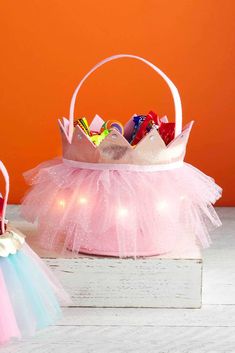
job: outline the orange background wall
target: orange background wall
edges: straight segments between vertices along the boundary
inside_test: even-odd
[[[40,162],[60,154],[61,148],[57,122],[57,118],[68,115],[70,99],[75,86],[85,73],[96,63],[107,56],[118,53],[130,53],[142,56],[157,64],[173,81],[179,89],[183,102],[184,123],[196,120],[187,150],[187,161],[214,177],[224,189],[223,199],[218,204],[223,205],[235,205],[235,159],[234,155],[235,129],[234,78],[235,64],[235,2],[227,0],[102,0],[96,1],[66,0],[24,0],[20,1],[2,0],[1,5],[1,52],[0,59],[1,87],[0,100],[1,122],[1,158],[9,169],[12,185],[10,202],[19,202],[26,189],[21,173],[35,166]],[[85,115],[90,120],[96,112],[106,119],[117,119],[124,122],[134,113],[145,113],[152,109],[173,119],[174,115],[172,99],[168,89],[164,82],[142,63],[124,59],[107,65],[90,78],[82,90],[76,110],[78,116]]]

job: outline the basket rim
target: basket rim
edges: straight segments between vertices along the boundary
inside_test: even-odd
[[[75,167],[79,169],[98,170],[123,170],[136,172],[140,171],[141,172],[150,172],[163,171],[176,169],[181,167],[185,165],[183,160],[161,164],[142,164],[144,165],[139,164],[135,164],[115,163],[101,163],[97,162],[97,163],[78,161],[62,158],[63,163],[64,163],[72,167]]]

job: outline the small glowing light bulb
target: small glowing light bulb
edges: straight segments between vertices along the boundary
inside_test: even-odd
[[[86,204],[87,202],[87,198],[83,197],[80,197],[78,201],[80,204]]]
[[[65,200],[61,199],[62,200],[59,200],[58,204],[59,202],[59,207],[60,205],[63,209],[65,206]]]
[[[163,201],[159,201],[156,206],[156,207],[158,211],[162,211],[166,209],[168,207],[168,203],[164,200]]]
[[[120,207],[118,210],[118,214],[120,217],[124,217],[127,216],[128,212],[128,209],[123,207]]]

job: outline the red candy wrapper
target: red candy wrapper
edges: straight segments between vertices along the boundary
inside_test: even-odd
[[[0,236],[2,233],[1,234],[1,229],[2,227],[1,228],[2,221],[1,216],[2,218],[2,214],[3,208],[4,200],[0,195]],[[6,230],[6,226],[5,224],[5,228]]]
[[[0,195],[0,218],[2,215],[3,208],[4,200]]]
[[[161,122],[158,131],[161,137],[167,146],[174,138],[175,130],[175,123],[167,123]]]
[[[140,126],[138,130],[134,139],[131,144],[134,145],[135,145],[150,131],[154,124],[155,125],[159,125],[160,121],[158,116],[157,115],[157,114],[152,111],[150,111]]]

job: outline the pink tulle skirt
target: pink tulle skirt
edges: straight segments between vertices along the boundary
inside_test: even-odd
[[[115,256],[147,256],[165,253],[173,250],[176,245],[182,244],[182,248],[187,242],[187,247],[194,246],[195,240],[203,247],[209,247],[210,241],[209,232],[222,224],[221,223],[212,205],[221,195],[221,188],[215,184],[214,180],[189,164],[183,163],[181,167],[170,170],[152,171],[137,169],[89,169],[58,159],[41,164],[36,168],[26,173],[26,181],[33,186],[24,199],[22,206],[22,213],[26,220],[33,222],[38,221],[38,233],[41,245],[46,248],[59,249],[69,249],[76,252]]]

